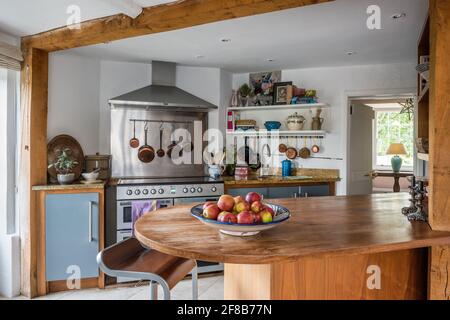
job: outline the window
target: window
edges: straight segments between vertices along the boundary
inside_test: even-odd
[[[0,234],[12,234],[16,232],[15,205],[15,197],[16,141],[17,134],[16,129],[16,120],[18,73],[15,71],[5,69],[0,67],[0,178],[2,182],[0,185]]]
[[[375,117],[374,135],[375,139],[374,148],[374,163],[376,169],[390,169],[392,155],[386,155],[386,151],[391,143],[403,143],[408,154],[406,155],[402,155],[403,163],[402,170],[412,170],[413,166],[413,162],[414,148],[413,144],[414,138],[414,121],[412,115],[404,114],[400,114],[400,108],[394,108],[384,109],[381,107],[375,109]]]

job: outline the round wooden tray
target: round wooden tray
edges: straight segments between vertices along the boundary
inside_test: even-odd
[[[65,148],[71,149],[71,156],[78,161],[79,165],[72,171],[75,175],[75,180],[78,180],[81,175],[84,165],[84,154],[82,149],[80,145],[76,139],[68,135],[63,134],[55,137],[48,143],[47,148],[47,161],[48,165],[54,162],[57,156],[57,151],[60,150],[67,149]],[[50,177],[50,182],[57,182],[57,173],[55,168],[49,168],[48,173]]]

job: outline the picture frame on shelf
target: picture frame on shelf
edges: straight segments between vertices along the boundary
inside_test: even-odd
[[[273,105],[285,105],[290,104],[290,102],[292,98],[292,82],[279,82],[274,84],[273,89]]]

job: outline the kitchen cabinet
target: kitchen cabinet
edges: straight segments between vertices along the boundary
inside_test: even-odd
[[[297,186],[290,186],[288,187],[269,187],[268,190],[268,194],[267,199],[272,199],[291,198],[295,198],[299,196],[299,187]]]
[[[99,271],[96,261],[96,256],[99,250],[99,195],[96,193],[85,193],[83,194],[50,194],[46,196],[46,277],[47,281],[65,280],[74,272],[80,272],[81,278],[89,278],[98,277]]]
[[[229,189],[228,193],[233,196],[237,196],[240,195],[245,197],[247,193],[252,191],[257,192],[263,195],[264,199],[278,199],[287,198],[304,197],[307,195],[308,197],[323,196],[328,196],[330,193],[328,185],[312,185],[308,186],[297,186],[275,187],[266,187],[244,188],[237,188]]]
[[[105,288],[105,276],[99,270],[96,260],[97,253],[104,249],[105,242],[104,235],[105,226],[104,219],[104,205],[105,183],[91,185],[71,185],[67,186],[51,185],[37,186],[33,187],[39,204],[37,208],[37,226],[36,230],[38,238],[36,262],[37,268],[37,295],[41,296],[53,292],[69,290],[68,284],[79,284],[74,281],[80,278],[80,288]]]
[[[313,185],[309,186],[300,186],[300,196],[303,197],[307,196],[310,197],[329,196],[330,194],[330,187],[327,185]]]

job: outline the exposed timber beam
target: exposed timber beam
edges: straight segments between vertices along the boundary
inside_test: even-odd
[[[123,14],[82,22],[79,29],[75,28],[63,27],[35,35],[22,38],[23,46],[36,48],[50,52],[113,41],[132,37],[169,31],[220,21],[261,14],[315,4],[330,2],[335,0],[235,0],[231,1],[217,0],[184,0],[145,8],[137,18],[133,19]]]

